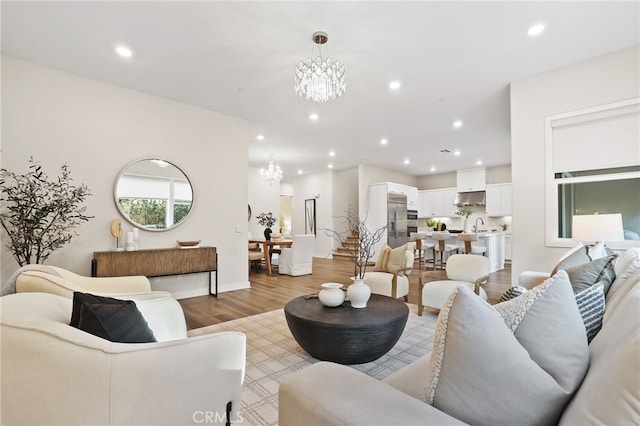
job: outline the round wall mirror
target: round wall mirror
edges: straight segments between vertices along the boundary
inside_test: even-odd
[[[165,160],[154,158],[145,158],[130,163],[121,171],[115,183],[114,194],[116,206],[125,219],[135,226],[148,231],[164,231],[174,228],[185,221],[192,209],[193,201],[193,191],[190,181],[182,170],[175,165]]]

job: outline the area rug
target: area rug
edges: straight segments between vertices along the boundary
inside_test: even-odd
[[[244,424],[255,426],[277,425],[278,413],[278,385],[287,375],[319,361],[307,354],[295,341],[288,328],[283,309],[269,312],[189,331],[190,337],[224,331],[236,331],[244,333],[247,337],[247,354],[246,371],[242,401],[241,413]],[[417,315],[417,305],[407,304],[410,310],[406,327],[399,341],[387,354],[375,361],[351,367],[378,379],[382,379],[419,358],[430,354],[437,315],[425,312],[421,317]]]

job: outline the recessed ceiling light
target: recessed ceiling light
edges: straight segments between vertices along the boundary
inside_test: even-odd
[[[333,151],[330,151],[329,154],[329,156],[333,157],[337,154]]]
[[[302,174],[303,172],[302,168],[301,170],[300,168],[297,172],[298,174]]]
[[[386,145],[388,144],[388,140],[384,138],[380,140],[380,144],[382,145]]]
[[[410,164],[410,160],[409,159],[405,159],[404,162],[405,166],[406,165]]]
[[[264,135],[260,134],[255,137],[259,140],[263,140],[265,139]]]
[[[393,90],[395,90],[399,89],[401,85],[400,81],[396,80],[389,82],[389,88]]]
[[[436,171],[436,168],[435,167],[431,167],[430,170],[432,172]]]
[[[459,120],[452,122],[452,126],[455,128],[459,128],[463,126],[463,122]]]
[[[456,150],[455,152],[454,150],[454,155],[457,156],[458,156],[462,153],[458,150]]]
[[[532,26],[528,29],[527,34],[530,36],[536,36],[542,33],[545,29],[545,28],[544,24],[539,23]]]
[[[476,161],[476,165],[482,165],[482,161],[481,160],[477,160],[479,161]]]
[[[309,118],[312,120],[317,120],[319,117],[319,115],[315,113],[313,113],[309,115]]]
[[[122,57],[126,57],[127,58],[132,56],[132,50],[129,48],[123,45],[121,45],[116,47],[116,53]]]
[[[333,167],[333,164],[329,163],[327,167],[330,169],[334,168]]]

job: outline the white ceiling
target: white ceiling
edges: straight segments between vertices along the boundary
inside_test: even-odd
[[[337,171],[355,167],[359,162],[413,175],[427,175],[434,166],[437,173],[472,167],[480,160],[488,167],[510,163],[509,83],[556,68],[640,43],[639,1],[615,2],[261,2],[2,2],[2,54],[249,120],[249,164],[257,168],[265,165],[271,152],[290,178],[301,168],[305,174],[324,171],[331,162]],[[341,99],[320,104],[301,99],[293,90],[293,73],[296,63],[312,54],[311,33],[321,30],[329,34],[328,55],[346,64],[347,92]],[[114,55],[114,47],[120,43],[130,46],[135,54],[129,61]],[[526,35],[527,28],[538,21],[546,24],[546,31],[535,39]],[[394,93],[387,86],[393,78],[402,81],[402,87]],[[460,156],[440,153],[441,149],[461,150]],[[452,129],[453,120],[464,120],[463,128]],[[314,111],[321,116],[313,123],[307,116]],[[382,137],[389,139],[387,147],[378,144]],[[254,138],[259,134],[266,136],[263,142]]]

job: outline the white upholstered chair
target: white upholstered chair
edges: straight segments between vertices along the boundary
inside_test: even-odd
[[[162,291],[152,291],[148,278],[141,276],[103,277],[96,278],[82,276],[59,267],[40,265],[29,265],[16,277],[16,293],[47,293],[57,295],[72,300],[74,292],[88,293],[120,299],[133,300],[149,325],[158,341],[166,341],[187,338],[187,329],[183,311],[180,305],[170,292]]]
[[[478,241],[479,238],[477,233],[459,233],[458,236],[458,240],[464,242],[464,254],[471,254],[484,255],[487,249],[485,246],[482,246],[473,244],[473,241]]]
[[[8,425],[148,425],[191,424],[198,421],[195,414],[213,412],[223,419],[229,406],[231,423],[238,420],[246,361],[246,339],[244,333],[224,332],[182,339],[149,343],[115,343],[90,334],[69,325],[72,311],[72,299],[58,295],[36,292],[10,294],[0,298],[1,324],[1,412],[0,423]],[[175,309],[183,312],[178,304]]]
[[[407,302],[409,290],[409,276],[412,270],[414,262],[414,254],[412,250],[405,250],[402,267],[393,269],[388,272],[382,271],[366,271],[364,277],[365,282],[370,288],[372,293],[386,296],[394,298],[404,297]]]
[[[420,276],[420,301],[418,310],[418,314],[422,315],[424,307],[440,310],[452,291],[460,285],[465,285],[471,289],[484,300],[487,300],[487,295],[485,291],[481,286],[488,281],[490,269],[490,262],[487,257],[462,254],[455,254],[449,257],[446,266],[446,272],[447,280],[428,281],[438,274],[442,274],[431,271],[423,272]]]
[[[283,274],[296,276],[312,274],[313,249],[315,241],[315,234],[300,234],[293,236],[293,241],[291,247],[283,248],[279,258],[278,270],[279,274]]]
[[[451,240],[452,236],[448,231],[438,231],[432,233],[432,237],[435,241],[434,254],[434,271],[437,267],[437,258],[439,253],[440,261],[440,269],[444,269],[444,255],[447,255],[447,261],[449,256],[458,252],[459,248],[457,244],[453,244],[448,242]]]

